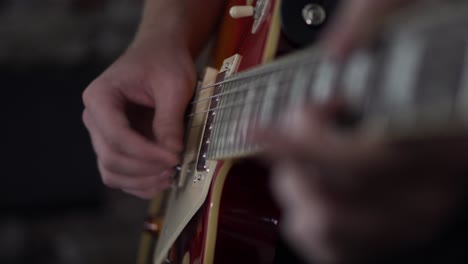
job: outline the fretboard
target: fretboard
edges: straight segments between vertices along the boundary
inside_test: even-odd
[[[284,114],[286,109],[303,105],[322,103],[336,96],[343,98],[356,111],[363,115],[366,125],[378,125],[380,129],[396,134],[412,133],[419,130],[428,130],[454,124],[461,125],[468,125],[468,32],[468,4],[459,4],[439,8],[434,12],[427,12],[408,21],[402,26],[393,27],[386,32],[380,45],[367,49],[359,50],[343,63],[335,63],[322,56],[319,47],[310,48],[268,65],[234,75],[226,79],[224,83],[218,86],[214,95],[216,102],[209,111],[212,116],[211,129],[207,154],[207,159],[220,159],[244,156],[257,152],[260,146],[250,140],[250,132],[261,126],[268,126],[276,123],[282,118],[288,118]]]

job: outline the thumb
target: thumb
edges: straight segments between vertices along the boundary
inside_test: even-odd
[[[174,101],[170,98],[159,100],[155,108],[155,113],[153,121],[153,132],[155,136],[157,144],[168,150],[179,154],[183,149],[184,123],[185,112],[188,100],[182,100],[179,98],[174,98]]]

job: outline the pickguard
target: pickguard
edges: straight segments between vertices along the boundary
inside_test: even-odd
[[[195,115],[190,123],[186,133],[188,133],[187,138],[186,149],[180,171],[176,178],[176,182],[172,188],[168,203],[170,205],[166,212],[165,221],[157,243],[154,255],[154,263],[163,263],[171,246],[172,246],[185,227],[204,203],[210,189],[210,185],[214,175],[218,161],[207,161],[207,171],[196,171],[196,163],[204,127],[206,121],[207,113],[204,113]],[[212,96],[213,88],[200,90],[194,101],[202,100],[194,106],[194,112],[204,112],[209,109],[210,100],[203,100],[202,99]],[[209,86],[215,82],[217,71],[208,67],[202,86]]]

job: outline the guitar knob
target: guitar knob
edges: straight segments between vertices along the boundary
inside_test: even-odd
[[[254,15],[255,10],[253,6],[248,6],[248,5],[246,6],[233,6],[230,10],[230,17],[238,19],[236,18],[250,17]]]
[[[326,19],[326,12],[322,6],[315,4],[308,4],[303,8],[302,13],[304,21],[308,26],[316,26],[320,25],[324,23]]]

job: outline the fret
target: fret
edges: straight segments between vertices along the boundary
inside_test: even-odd
[[[382,127],[401,130],[411,127],[414,120],[414,109],[411,109],[418,78],[417,77],[420,70],[423,53],[422,51],[426,45],[416,38],[410,38],[399,36],[398,41],[392,43],[389,49],[385,55],[387,60],[385,65],[382,68],[383,73],[380,85],[374,88],[373,95],[376,95],[370,103],[371,113],[379,117]]]
[[[318,66],[316,61],[312,61],[314,62],[309,62],[305,64],[300,65],[295,73],[291,86],[289,101],[289,105],[295,105],[300,106],[305,104],[308,100],[308,93],[311,91],[310,87],[314,80],[316,75],[316,70]]]
[[[225,109],[226,113],[222,116],[222,136],[223,140],[221,146],[220,145],[221,150],[221,154],[223,157],[229,154],[229,150],[231,143],[230,138],[231,140],[230,135],[232,131],[232,126],[235,121],[232,117],[235,110],[237,108],[241,107],[241,102],[237,102],[236,99],[238,93],[231,93],[226,96],[227,98],[226,100],[230,106]],[[235,87],[230,86],[228,91],[236,91],[237,86]]]
[[[237,91],[237,89],[244,86],[248,86],[248,83],[243,83],[239,87],[235,87],[237,92],[233,94],[232,100],[237,106],[232,108],[232,110],[231,114],[228,119],[231,120],[230,125],[228,130],[226,151],[229,154],[234,152],[236,133],[237,128],[239,123],[239,113],[243,110],[241,109],[245,106],[245,102],[243,99],[244,91]]]
[[[468,121],[468,61],[466,31],[465,26],[468,18],[460,18],[459,14],[455,17],[437,18],[441,23],[432,21],[428,24],[425,17],[405,26],[400,30],[388,30],[385,45],[379,45],[376,49],[359,51],[350,57],[346,64],[338,64],[322,56],[320,48],[312,48],[281,59],[274,63],[234,75],[224,83],[213,124],[213,143],[210,147],[210,155],[219,158],[226,158],[248,153],[259,148],[257,144],[248,141],[248,133],[260,126],[268,126],[275,122],[285,107],[298,106],[308,103],[322,103],[339,93],[353,107],[370,117],[384,125],[397,125],[398,129],[414,129],[415,122],[424,122],[429,118],[454,115],[438,104],[447,103],[449,99],[455,102],[458,113]],[[464,56],[458,56],[461,49],[465,50]],[[452,90],[443,87],[457,87]]]
[[[218,124],[220,123],[221,119],[221,111],[222,109],[218,110],[214,110],[213,114],[215,115],[213,124],[212,125],[213,135],[210,140],[212,141],[210,145],[211,145],[210,158],[217,158],[218,156],[218,151],[221,139],[220,138],[220,128]],[[217,102],[217,106],[218,108],[223,105],[225,101],[225,97],[221,95],[225,92],[225,88],[226,84],[224,84],[220,86],[219,92],[220,96],[215,99]]]
[[[239,124],[239,116],[241,112],[244,105],[241,105],[241,103],[245,103],[245,100],[243,100],[244,95],[244,91],[237,91],[237,92],[233,94],[232,99],[238,106],[232,108],[231,114],[227,119],[231,120],[229,129],[228,130],[226,151],[229,153],[229,152],[233,153],[235,146],[235,141],[237,130],[237,128]],[[249,85],[245,83],[236,88],[236,90],[241,87]]]
[[[258,128],[261,116],[261,110],[263,106],[264,100],[255,100],[252,105],[253,113],[251,116],[251,120],[248,124],[247,132],[248,131],[252,131]],[[266,90],[267,90],[268,76],[264,76],[264,77],[258,79],[257,82],[258,84],[255,89],[256,90],[255,97],[260,98],[265,98]],[[254,142],[248,142],[245,147],[245,151],[249,152],[254,151],[257,147],[258,149],[258,144]]]
[[[343,77],[344,96],[347,102],[353,110],[357,110],[363,107],[366,103],[366,99],[367,99],[371,89],[374,88],[369,86],[372,76],[373,70],[376,66],[376,58],[371,56],[372,54],[368,52],[363,51],[359,51],[351,57],[345,68],[344,72]]]
[[[228,126],[226,121],[225,123],[224,120],[226,120],[226,116],[230,110],[230,107],[225,107],[220,109],[219,116],[219,123],[214,125],[218,126],[218,142],[216,146],[215,147],[215,151],[216,155],[218,158],[223,156],[224,149],[226,138],[226,130]],[[221,99],[221,103],[220,106],[222,107],[229,103],[230,96],[232,96],[232,94],[227,94],[229,95],[223,95]],[[224,94],[226,91],[230,91],[232,86],[233,86],[233,83],[229,83],[225,85],[223,92]]]
[[[245,98],[246,105],[243,108],[240,117],[241,118],[237,133],[237,144],[236,142],[237,147],[236,151],[240,152],[242,151],[246,151],[247,138],[249,130],[250,123],[254,121],[252,118],[254,111],[254,104],[249,102],[254,102],[257,97],[258,86],[254,84],[259,83],[257,79],[255,83],[250,84],[252,89],[248,89]]]
[[[262,78],[258,78],[255,82],[256,82],[256,87],[253,99],[252,107],[252,111],[251,115],[247,118],[249,120],[247,124],[244,151],[249,152],[253,150],[256,146],[254,142],[247,142],[248,133],[256,129],[258,124],[258,120],[260,115],[260,112],[263,101],[257,101],[256,98],[264,98],[264,96],[267,85],[266,85],[268,77],[264,76]]]
[[[217,122],[213,123],[213,128],[216,132],[216,136],[215,143],[213,147],[213,154],[211,154],[214,158],[218,158],[222,151],[225,143],[225,136],[224,127],[227,127],[227,124],[223,124],[223,118],[231,109],[224,107],[229,100],[228,100],[230,96],[225,93],[235,88],[235,84],[240,80],[233,80],[232,75],[237,69],[241,58],[242,57],[238,55],[234,55],[229,58],[223,62],[223,65],[220,71],[223,72],[226,77],[223,81],[221,92],[218,97],[219,101],[219,106],[216,111],[217,111]]]
[[[462,68],[461,80],[460,85],[459,92],[457,98],[457,103],[456,101],[458,116],[460,117],[466,122],[468,122],[468,41],[465,41],[464,58],[464,64]]]
[[[316,103],[321,103],[325,102],[330,99],[337,85],[338,79],[341,69],[338,65],[327,58],[324,58],[319,64],[317,71],[316,77],[313,82],[311,86],[310,97],[310,101]]]
[[[383,100],[383,107],[387,110],[398,109],[402,111],[408,111],[414,98],[414,94],[423,57],[423,52],[426,48],[425,44],[415,38],[400,38],[400,40],[390,51],[387,71],[384,77],[384,81],[381,92],[381,97]]]
[[[278,76],[274,75],[269,78],[269,79],[267,83],[266,89],[262,104],[259,122],[260,122],[260,125],[267,126],[267,125],[271,125],[270,123],[272,122],[276,98],[280,88]]]
[[[255,88],[244,90],[238,94],[241,101],[245,102],[246,104],[241,107],[239,107],[235,117],[236,121],[233,126],[232,131],[233,142],[231,151],[235,153],[237,153],[240,151],[240,147],[242,138],[242,130],[243,132],[242,126],[243,122],[246,122],[242,119],[246,118],[248,118],[243,116],[244,111],[246,108],[250,108],[251,104],[248,103],[247,98],[249,91],[250,90],[255,90]],[[251,87],[249,83],[244,85],[247,86]]]
[[[293,107],[289,104],[291,88],[291,84],[293,81],[294,73],[294,69],[286,69],[278,74],[278,80],[277,84],[278,86],[278,92],[273,100],[272,123],[275,124],[284,120],[280,120],[286,117],[284,113],[288,108]]]
[[[420,81],[418,85],[418,98],[427,101],[427,99],[434,100],[451,100],[454,94],[451,90],[458,88],[460,77],[462,73],[463,57],[459,55],[463,53],[464,40],[460,39],[452,39],[448,42],[446,37],[442,38],[441,39],[439,34],[435,39],[428,42],[427,48],[423,63],[420,77]]]
[[[453,116],[455,97],[459,88],[459,83],[462,71],[463,61],[463,56],[461,56],[464,46],[464,40],[447,32],[449,34],[440,34],[436,36],[432,36],[426,41],[427,47],[420,71],[419,80],[417,86],[416,98],[414,102],[415,107],[420,110],[417,118],[422,122],[430,124],[446,120]]]
[[[235,93],[229,93],[231,91],[235,91],[232,84],[230,84],[226,90],[226,91],[230,94],[225,95],[226,99],[226,105],[227,107],[223,109],[223,113],[221,117],[220,124],[221,128],[220,130],[221,135],[220,133],[221,142],[219,148],[221,158],[222,157],[224,157],[227,153],[228,140],[229,140],[228,134],[230,129],[231,123],[232,121],[230,115],[231,117],[232,112],[235,107],[231,106],[231,105],[235,105],[237,103],[232,100],[235,95]]]

